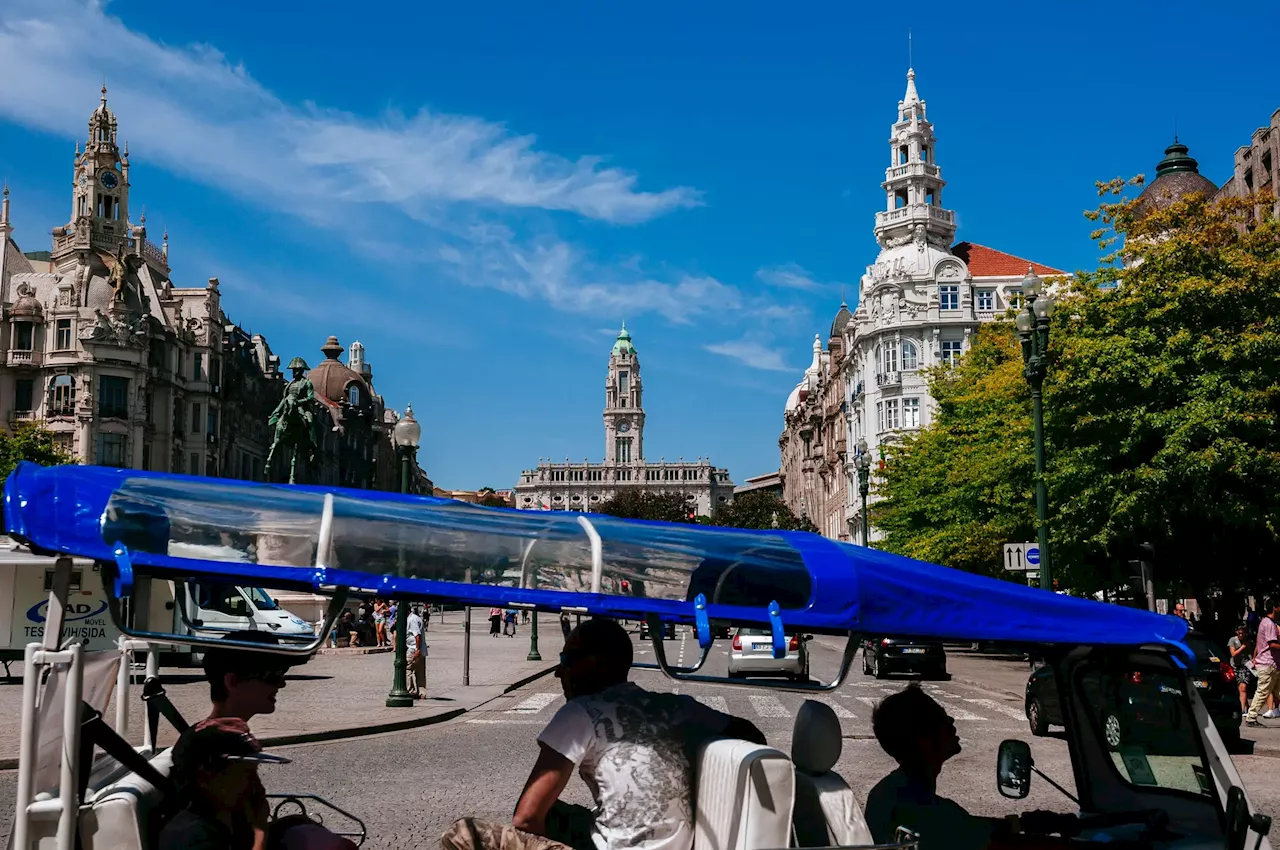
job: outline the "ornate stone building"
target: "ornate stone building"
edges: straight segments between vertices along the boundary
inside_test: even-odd
[[[860,542],[861,502],[854,462],[858,442],[865,439],[874,460],[881,458],[881,447],[930,423],[934,409],[923,370],[930,366],[951,366],[963,355],[976,328],[1019,303],[1021,280],[1030,267],[1042,276],[1061,276],[1063,271],[970,242],[954,243],[957,217],[942,203],[943,181],[937,157],[935,132],[916,88],[914,71],[908,71],[906,92],[890,130],[890,160],[882,187],[886,194],[886,209],[875,214],[874,232],[881,252],[861,278],[858,305],[852,313],[842,304],[831,329],[826,351],[815,338],[813,363],[787,401],[781,444],[787,503],[795,513],[807,513],[825,536]]]
[[[638,354],[624,325],[610,353],[606,381],[604,414],[605,460],[599,463],[566,461],[562,464],[540,459],[537,468],[524,470],[515,489],[515,506],[521,509],[590,511],[622,489],[627,488],[657,492],[678,492],[686,494],[691,508],[699,515],[710,515],[715,506],[731,501],[734,487],[727,470],[715,467],[708,459],[651,462],[645,459],[643,443],[645,422],[642,381]]]
[[[117,119],[108,107],[105,86],[99,106],[90,116],[85,150],[75,149],[70,221],[53,230],[52,251],[24,255],[14,241],[7,189],[0,218],[0,426],[35,420],[54,433],[59,443],[82,462],[194,474],[254,477],[265,457],[263,408],[279,393],[278,362],[262,337],[249,337],[222,312],[217,278],[199,287],[179,287],[170,278],[168,234],[158,244],[149,238],[144,215],[134,224],[129,217],[130,187],[128,144],[119,145]]]
[[[1280,108],[1271,113],[1269,124],[1256,129],[1252,135],[1250,144],[1237,149],[1234,156],[1233,176],[1219,189],[1219,196],[1229,195],[1239,197],[1264,189],[1270,190],[1276,197],[1273,207],[1274,214],[1280,217]]]

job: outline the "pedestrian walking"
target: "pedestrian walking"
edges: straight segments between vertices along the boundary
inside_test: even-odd
[[[1280,676],[1277,672],[1277,667],[1280,662],[1280,631],[1277,627],[1276,619],[1280,614],[1280,598],[1272,601],[1267,614],[1260,620],[1258,634],[1253,653],[1253,659],[1257,681],[1257,688],[1248,710],[1246,725],[1252,727],[1260,726],[1259,715],[1267,704],[1269,697],[1275,697],[1280,691]],[[1264,717],[1273,718],[1278,715],[1274,708],[1265,713]]]
[[[1249,702],[1248,688],[1252,683],[1253,675],[1247,663],[1250,657],[1250,650],[1252,645],[1247,636],[1246,626],[1242,624],[1236,628],[1235,635],[1228,640],[1228,648],[1231,655],[1231,664],[1236,676],[1238,690],[1243,713],[1247,714]]]
[[[505,621],[504,634],[509,637],[513,637],[516,635],[517,621],[517,609],[507,609],[505,613]]]
[[[488,616],[490,624],[490,636],[499,636],[501,629],[502,610],[496,607],[490,607]]]
[[[408,689],[417,700],[425,698],[427,646],[425,642],[424,625],[419,609],[415,608],[408,614],[406,625],[407,638],[406,643],[407,657]]]
[[[431,613],[431,606],[428,605],[423,608],[422,616],[423,620],[423,627],[424,633],[429,631],[429,625]]]
[[[387,614],[387,623],[386,625],[389,637],[390,646],[394,649],[396,642],[396,629],[399,606],[397,602],[393,600],[389,604]]]
[[[374,621],[376,634],[376,646],[383,647],[388,645],[386,622],[387,618],[387,606],[385,600],[379,599],[375,599],[373,610]]]
[[[560,616],[560,625],[566,644],[572,629],[572,625],[569,616],[567,612],[562,612]]]

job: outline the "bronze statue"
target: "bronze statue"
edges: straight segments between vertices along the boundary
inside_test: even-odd
[[[294,375],[286,386],[283,397],[269,418],[268,423],[274,430],[274,435],[266,463],[266,469],[269,480],[275,452],[281,447],[290,452],[290,469],[288,483],[296,483],[296,465],[300,453],[305,453],[308,463],[314,463],[318,447],[315,425],[315,409],[317,401],[313,386],[305,374],[309,368],[306,362],[300,357],[295,357],[288,366]]]
[[[122,242],[117,250],[114,264],[110,272],[109,281],[112,286],[112,303],[118,303],[124,301],[124,288],[128,272],[135,270],[139,264],[137,258],[125,252],[125,247]]]

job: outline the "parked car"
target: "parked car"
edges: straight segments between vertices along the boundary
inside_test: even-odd
[[[674,639],[676,636],[676,630],[674,622],[664,621],[663,625],[664,639]],[[651,638],[647,620],[640,620],[640,640],[647,641]]]
[[[884,637],[866,641],[863,648],[863,671],[865,675],[872,675],[879,679],[896,674],[918,674],[926,678],[948,679],[945,650],[941,642],[902,637]]]
[[[1151,728],[1163,728],[1173,722],[1165,715],[1182,703],[1168,697],[1167,685],[1140,670],[1135,670],[1126,676],[1100,686],[1118,696],[1107,702],[1117,707],[1099,718],[1106,743],[1113,748],[1146,735]],[[1190,632],[1184,641],[1196,653],[1196,664],[1188,670],[1188,675],[1226,746],[1233,747],[1240,741],[1242,717],[1235,673],[1228,657],[1202,633]],[[1025,710],[1031,732],[1038,736],[1046,735],[1051,725],[1063,725],[1063,713],[1052,668],[1046,665],[1033,671],[1028,679],[1025,702]],[[1159,725],[1149,722],[1156,717],[1161,718]]]
[[[741,628],[734,634],[728,659],[728,676],[732,678],[744,678],[750,676],[784,676],[797,681],[806,681],[809,676],[809,657],[807,645],[812,636],[786,635],[787,652],[784,658],[774,658],[772,636],[768,629],[750,628]]]

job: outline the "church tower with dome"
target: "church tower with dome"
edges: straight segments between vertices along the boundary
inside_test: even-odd
[[[709,458],[699,457],[694,461],[647,459],[644,453],[645,414],[639,356],[631,335],[624,323],[609,353],[603,416],[606,455],[603,462],[539,459],[538,467],[524,470],[515,488],[515,507],[530,510],[562,510],[590,512],[622,490],[683,493],[692,515],[710,516],[717,506],[731,501],[734,486],[726,469],[714,467]]]

